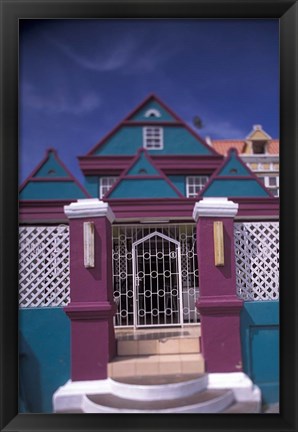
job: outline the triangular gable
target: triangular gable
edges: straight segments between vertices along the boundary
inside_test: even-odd
[[[127,173],[127,175],[141,175],[160,176],[160,172],[159,172],[148,158],[148,155],[146,155],[145,151],[141,151],[139,155],[138,159],[136,159],[134,163],[129,169]]]
[[[59,157],[54,149],[48,149],[45,157],[29,176],[21,186],[20,189],[19,196],[20,200],[70,200],[90,197],[88,193],[66,167]]]
[[[165,122],[171,122],[180,123],[179,117],[156,96],[152,94],[150,95],[139,105],[125,118],[125,121],[142,121]]]
[[[128,151],[131,142],[137,142],[140,137],[138,134],[138,127],[149,125],[155,125],[159,122],[160,126],[169,127],[173,127],[178,130],[181,129],[191,138],[192,145],[198,146],[198,152],[188,154],[198,154],[219,156],[216,150],[209,146],[206,141],[189,126],[163,102],[155,95],[150,95],[128,115],[114,128],[99,141],[87,154],[87,156],[114,155],[126,155],[131,154]],[[163,119],[158,117],[138,118],[145,115],[148,109],[157,109],[159,106]],[[181,136],[180,138],[184,143],[186,138],[184,135],[182,140]],[[109,147],[109,152],[105,152],[107,147]],[[140,140],[138,147],[142,145]],[[168,153],[172,155],[177,153]],[[132,153],[134,155],[136,150]],[[167,154],[165,149],[165,154]]]
[[[250,133],[246,138],[248,140],[254,141],[255,140],[267,141],[272,139],[271,136],[264,131],[261,125],[255,125],[254,124],[253,129]]]
[[[165,175],[155,165],[146,150],[140,148],[137,155],[131,164],[123,173],[107,194],[105,198],[109,200],[112,199],[143,199],[166,198],[184,198],[184,197]]]
[[[198,197],[219,197],[223,196],[228,197],[273,197],[272,193],[267,189],[265,187],[261,181],[246,165],[239,157],[236,149],[230,149],[229,153],[226,159],[211,177],[204,189],[199,193]]]

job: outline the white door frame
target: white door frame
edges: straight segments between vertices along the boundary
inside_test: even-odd
[[[139,244],[143,243],[153,237],[158,236],[176,245],[178,254],[177,258],[178,262],[177,261],[178,267],[178,282],[179,304],[179,322],[174,326],[179,326],[183,327],[183,315],[182,292],[182,286],[181,263],[181,251],[180,242],[157,231],[153,231],[155,232],[149,234],[141,239],[135,241],[132,245],[132,255],[133,277],[133,305],[134,311],[133,309],[134,328],[141,327],[150,327],[150,325],[146,326],[137,326],[138,319],[137,312],[137,297],[136,274],[136,248]],[[165,327],[168,325],[164,325]]]

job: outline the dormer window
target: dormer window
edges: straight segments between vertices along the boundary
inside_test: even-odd
[[[161,113],[156,109],[150,109],[146,111],[145,116],[147,118],[153,117],[157,117],[157,118],[161,117]]]
[[[149,126],[151,127],[144,127],[143,130],[143,146],[145,149],[152,150],[159,150],[163,149],[163,128],[159,127]]]
[[[265,154],[266,146],[266,142],[264,141],[254,141],[252,144],[253,154]]]

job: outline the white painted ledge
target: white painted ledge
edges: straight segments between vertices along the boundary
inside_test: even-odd
[[[112,223],[115,219],[115,216],[113,212],[108,203],[106,203],[96,198],[94,199],[80,199],[74,202],[69,205],[64,206],[64,212],[66,216],[70,219],[82,218],[105,217]]]
[[[200,217],[210,217],[227,218],[227,217],[231,218],[235,217],[238,211],[238,204],[228,200],[228,198],[224,197],[212,197],[208,198],[204,198],[200,201],[195,204],[193,212],[193,219],[197,222]]]
[[[259,387],[255,385],[249,377],[245,373],[241,372],[233,372],[229,373],[212,373],[208,374],[208,389],[232,389],[234,393],[235,398],[237,402],[255,402],[259,403],[259,407],[261,407],[261,391]]]

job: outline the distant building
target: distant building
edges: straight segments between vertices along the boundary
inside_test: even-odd
[[[243,140],[234,140],[230,139],[218,140],[212,140],[208,137],[207,142],[220,154],[226,156],[230,148],[236,148],[241,158],[249,167],[263,182],[266,187],[271,191],[274,196],[279,197],[279,139],[273,139],[263,130],[261,125],[254,125],[253,129],[247,137]]]

